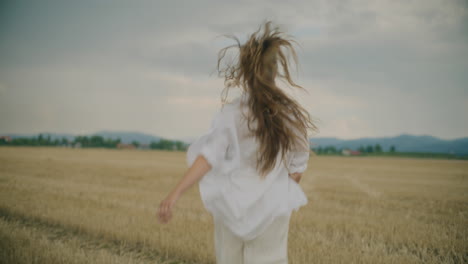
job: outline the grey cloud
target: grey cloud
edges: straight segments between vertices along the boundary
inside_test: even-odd
[[[218,48],[232,42],[215,37],[225,34],[234,34],[242,39],[258,28],[260,21],[272,19],[297,38],[304,48],[299,50],[301,67],[298,78],[299,83],[310,84],[313,94],[307,103],[310,109],[331,125],[322,129],[330,136],[350,137],[405,132],[434,131],[435,136],[452,137],[468,134],[468,126],[461,121],[460,110],[466,110],[468,76],[464,73],[468,63],[467,5],[462,1],[368,1],[360,0],[338,1],[291,1],[259,1],[143,1],[138,3],[125,1],[27,2],[18,1],[4,4],[0,18],[0,82],[1,88],[0,111],[4,131],[23,132],[41,127],[61,132],[78,130],[120,129],[130,126],[152,134],[189,137],[202,132],[216,106],[212,105],[202,108],[196,103],[218,98],[223,84],[214,73]],[[338,130],[342,126],[350,125],[346,120],[359,127],[355,132]],[[79,118],[86,113],[96,113],[92,119]],[[404,106],[396,109],[391,101],[400,102]],[[337,108],[329,109],[320,100],[325,101]],[[408,116],[404,120],[397,116]],[[198,118],[202,123],[194,124]]]

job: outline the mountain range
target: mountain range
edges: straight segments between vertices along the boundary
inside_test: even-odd
[[[388,151],[392,145],[399,152],[420,152],[449,153],[459,155],[468,155],[468,137],[449,140],[442,139],[428,135],[420,135],[400,134],[402,135],[391,137],[366,137],[355,139],[341,139],[334,137],[318,137],[310,138],[312,148],[331,146],[338,148],[347,148],[356,150],[361,146],[365,147],[369,145],[375,146],[378,143],[384,151]],[[153,141],[158,142],[162,137],[152,135],[139,132],[129,131],[100,131],[87,136],[92,136],[97,135],[102,137],[115,139],[120,138],[122,143],[131,143],[133,140],[143,144],[148,144]],[[76,135],[60,133],[41,133],[45,138],[50,134],[51,140],[65,138],[72,141]],[[34,134],[1,134],[1,136],[9,136],[13,138],[22,137],[37,137],[39,133]],[[194,138],[179,139],[187,143],[193,142]]]
[[[442,139],[428,135],[418,135],[402,134],[394,137],[379,137],[369,138],[369,137],[354,139],[341,139],[332,137],[312,138],[310,140],[312,148],[328,146],[333,146],[336,148],[348,148],[356,150],[361,146],[365,147],[369,145],[375,146],[378,143],[384,151],[388,151],[392,145],[394,146],[398,152],[421,152],[444,153],[448,153],[460,155],[468,155],[468,137],[449,140]]]

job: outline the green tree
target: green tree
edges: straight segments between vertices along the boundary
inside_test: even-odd
[[[140,143],[137,141],[132,141],[132,143],[130,144],[133,144],[137,149],[139,147]]]
[[[151,141],[149,146],[151,150],[152,149],[159,149],[159,143],[154,141]]]
[[[334,147],[336,146],[326,146],[324,149],[324,154],[336,154],[337,152],[336,148]]]
[[[176,141],[175,143],[177,151],[178,150],[185,150],[185,143],[181,141]]]
[[[89,140],[89,147],[103,147],[104,145],[104,138],[101,136],[96,135],[92,136]]]
[[[381,148],[380,144],[376,144],[374,150],[375,148],[375,152],[377,153],[381,153],[382,151],[382,146]]]
[[[317,150],[317,154],[323,154],[323,150],[322,147],[318,147]]]
[[[166,150],[173,150],[174,142],[170,140],[162,139],[160,141],[161,149]]]
[[[39,134],[38,138],[37,139],[37,145],[43,145],[44,143],[44,139],[42,135],[43,134]]]

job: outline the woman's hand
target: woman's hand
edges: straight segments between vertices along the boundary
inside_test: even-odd
[[[158,218],[161,223],[167,223],[172,217],[172,209],[179,198],[181,196],[176,192],[172,192],[174,193],[169,194],[160,204],[157,214]]]
[[[172,215],[172,209],[174,205],[181,195],[189,188],[198,181],[212,168],[203,155],[199,155],[196,159],[192,165],[187,171],[184,176],[174,189],[170,193],[160,204],[159,208],[157,212],[157,217],[161,223],[167,223],[171,219]]]
[[[298,183],[300,182],[302,175],[302,173],[290,173],[289,176],[290,177],[295,181]]]

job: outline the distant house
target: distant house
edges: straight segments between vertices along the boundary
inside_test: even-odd
[[[347,149],[343,149],[342,151],[342,155],[349,156],[361,155],[361,153],[362,152],[353,150]]]
[[[135,145],[131,144],[118,143],[117,146],[118,149],[136,149]]]
[[[140,144],[138,147],[138,149],[150,149],[150,144]]]
[[[0,136],[0,141],[8,142],[12,141],[12,138],[9,136]]]

